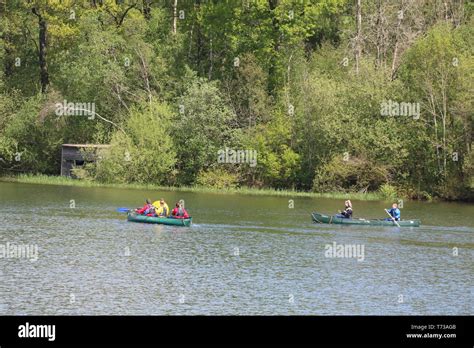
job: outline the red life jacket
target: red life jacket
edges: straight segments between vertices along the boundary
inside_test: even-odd
[[[177,208],[175,207],[172,212],[172,215],[177,218],[181,218],[185,219],[190,217],[189,216],[187,212],[184,208]]]
[[[154,214],[154,206],[151,204],[145,204],[142,209],[137,210],[137,213],[140,214]]]

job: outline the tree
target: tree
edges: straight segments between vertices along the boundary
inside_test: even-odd
[[[209,167],[217,162],[218,150],[233,145],[233,133],[231,125],[235,119],[235,115],[230,109],[220,92],[215,82],[208,82],[204,79],[198,77],[189,70],[183,81],[186,89],[183,95],[176,101],[175,108],[178,114],[173,121],[173,130],[175,147],[178,155],[177,169],[181,173],[178,180],[179,184],[192,184],[201,170]]]
[[[130,117],[125,128],[127,134],[117,131],[113,136],[110,148],[103,151],[100,159],[95,166],[89,168],[91,175],[96,179],[103,182],[119,182],[126,183],[135,182],[142,183],[169,184],[172,171],[176,161],[176,154],[174,150],[170,133],[171,111],[166,104],[155,103],[147,104],[141,108],[131,108]]]
[[[418,41],[407,53],[404,60],[403,73],[401,77],[410,91],[412,96],[419,98],[426,113],[422,119],[424,127],[428,126],[431,133],[432,148],[435,153],[438,171],[445,183],[450,175],[450,159],[453,152],[459,153],[457,159],[461,162],[469,158],[471,150],[469,140],[472,133],[472,114],[466,113],[466,108],[472,108],[473,100],[472,96],[464,94],[469,88],[473,74],[474,62],[468,48],[472,42],[464,41],[468,36],[463,36],[461,32],[451,28],[449,24],[442,23],[431,29],[426,37]],[[457,166],[457,171],[461,168]]]

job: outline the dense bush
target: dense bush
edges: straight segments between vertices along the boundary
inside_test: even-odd
[[[337,155],[329,162],[316,170],[313,186],[313,191],[318,192],[322,192],[341,191],[345,192],[352,191],[358,191],[362,192],[378,190],[382,185],[388,181],[389,173],[386,167],[374,164],[365,159],[355,157],[345,160],[342,155]]]
[[[117,130],[112,139],[110,148],[101,151],[100,156],[102,157],[97,163],[94,169],[96,179],[103,182],[113,182],[126,183],[130,182],[160,184],[168,185],[173,182],[172,172],[176,161],[176,155],[169,132],[171,119],[171,114],[169,108],[163,104],[154,103],[141,109],[135,109],[131,111],[131,116],[123,130]]]
[[[189,71],[182,81],[185,88],[183,96],[177,99],[174,104],[175,114],[172,124],[172,130],[173,142],[176,150],[178,163],[176,168],[179,172],[178,183],[187,185],[195,183],[198,173],[216,164],[218,151],[226,146],[232,146],[234,135],[234,131],[231,126],[236,116],[229,107],[218,88],[216,83],[197,77]]]
[[[379,191],[380,195],[384,198],[388,200],[393,200],[398,197],[397,189],[393,186],[389,184],[385,183],[380,186]]]
[[[201,186],[217,188],[222,189],[227,189],[234,188],[238,187],[239,178],[237,174],[231,173],[221,168],[216,168],[205,171],[201,171],[198,176],[196,183]]]

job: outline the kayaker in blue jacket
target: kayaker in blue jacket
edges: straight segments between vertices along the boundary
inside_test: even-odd
[[[393,203],[392,208],[386,211],[397,221],[400,221],[401,215],[401,213],[399,209],[398,210],[398,205],[397,203]],[[393,219],[388,218],[386,220],[390,221]]]

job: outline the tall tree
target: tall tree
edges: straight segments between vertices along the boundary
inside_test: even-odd
[[[47,59],[47,48],[48,44],[47,37],[47,23],[39,7],[37,6],[32,8],[32,13],[37,16],[38,20],[39,34],[38,40],[39,44],[39,48],[38,57],[40,69],[40,77],[41,89],[42,93],[46,93],[49,83],[49,77]]]

